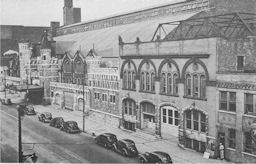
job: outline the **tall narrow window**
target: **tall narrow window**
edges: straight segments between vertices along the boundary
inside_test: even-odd
[[[173,94],[176,94],[174,95],[178,94],[178,87],[177,83],[178,75],[175,73],[173,76]]]
[[[148,72],[146,74],[146,90],[149,91],[150,89],[150,76]]]
[[[234,129],[228,129],[228,147],[235,149],[236,147],[236,130]]]
[[[131,89],[131,73],[132,72],[128,71],[128,87],[126,88]]]
[[[136,85],[135,82],[135,72],[132,72],[132,89],[133,89],[137,88],[134,86]]]
[[[205,98],[206,96],[206,79],[204,75],[201,75],[200,82],[200,97]]]
[[[187,111],[186,112],[186,116],[185,114],[186,118],[186,127],[187,129],[191,129],[192,128],[191,125],[192,124],[191,121],[191,111],[189,110]]]
[[[199,112],[197,111],[193,111],[193,129],[197,131],[199,131]]]
[[[220,91],[220,110],[227,110],[228,106],[227,108],[227,92],[223,91]]]
[[[245,96],[245,114],[253,114],[253,94],[246,93]]]
[[[155,89],[155,74],[153,73],[151,73],[151,91],[154,91]]]
[[[172,76],[169,72],[167,78],[168,82],[167,91],[168,94],[172,94]]]
[[[243,70],[244,68],[244,56],[237,56],[237,70]]]
[[[166,93],[166,78],[165,73],[162,73],[161,79],[161,83],[162,87],[161,86],[162,90],[161,88],[162,93]]]
[[[193,95],[194,97],[198,97],[199,93],[198,80],[198,75],[193,75]]]
[[[234,92],[229,92],[229,98],[230,96],[229,103],[229,111],[231,111],[235,112],[236,110],[236,93]]]
[[[188,96],[191,96],[191,92],[192,94],[191,89],[191,77],[188,73],[186,76],[186,92]]]
[[[141,83],[140,81],[141,85],[141,89],[144,90],[145,90],[145,73],[143,71],[141,74],[140,80],[141,78]]]
[[[123,78],[123,88],[125,88],[126,90],[127,86],[127,73],[128,72],[124,71]]]

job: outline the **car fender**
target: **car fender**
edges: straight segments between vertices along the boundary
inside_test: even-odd
[[[138,158],[141,159],[143,159],[147,164],[148,161],[144,155],[140,154]]]

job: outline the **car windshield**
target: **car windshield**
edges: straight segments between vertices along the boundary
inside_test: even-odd
[[[73,129],[78,128],[77,123],[75,122],[69,122],[69,126]]]

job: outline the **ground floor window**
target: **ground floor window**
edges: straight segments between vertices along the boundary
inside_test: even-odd
[[[204,153],[206,149],[206,143],[204,142],[193,139],[191,139],[187,137],[185,139],[185,147],[188,148],[195,150],[199,152]]]
[[[129,121],[124,121],[124,128],[130,130],[135,131],[135,123],[127,122]]]
[[[245,152],[256,155],[256,143],[254,143],[253,139],[250,132],[245,132],[244,135],[244,152]]]

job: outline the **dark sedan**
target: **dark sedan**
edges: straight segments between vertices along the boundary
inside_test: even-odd
[[[49,125],[53,127],[59,128],[63,125],[61,124],[64,124],[65,121],[64,120],[62,117],[58,117],[54,118],[51,120]]]
[[[40,114],[39,115],[38,117],[39,121],[46,123],[49,123],[52,119],[52,114],[48,112],[45,112]]]
[[[138,155],[138,151],[135,145],[134,141],[133,141],[129,139],[121,139],[123,140],[118,140],[117,142],[113,144],[113,150],[123,155],[124,156],[134,157]]]
[[[24,113],[27,115],[36,115],[36,113],[33,106],[31,105],[29,105],[24,108]]]
[[[96,143],[105,147],[106,148],[112,148],[114,143],[117,142],[117,138],[116,135],[115,135],[111,133],[106,133],[102,134],[96,137],[95,140]]]
[[[68,133],[80,133],[81,131],[78,126],[77,123],[78,122],[72,121],[66,121],[68,122],[64,122],[60,128],[60,130],[64,131]]]
[[[150,153],[148,152],[144,153],[139,155],[139,159],[141,163],[172,163],[172,160],[168,153],[163,152],[159,151],[155,151]]]

